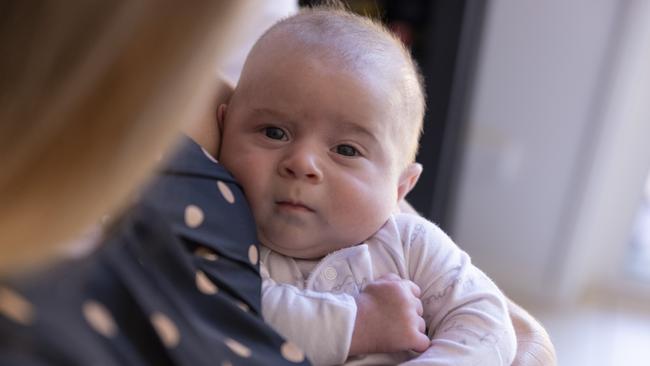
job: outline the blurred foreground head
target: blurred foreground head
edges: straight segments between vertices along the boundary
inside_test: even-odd
[[[215,64],[226,51],[232,28],[243,23],[242,1],[207,1],[180,4],[174,1],[85,0],[75,1],[36,0],[28,1],[3,1],[0,9],[0,137],[0,274],[27,268],[52,258],[57,248],[104,215],[124,207],[126,199],[149,175],[160,153],[171,145],[182,123],[195,120],[208,108],[210,99],[215,92]]]

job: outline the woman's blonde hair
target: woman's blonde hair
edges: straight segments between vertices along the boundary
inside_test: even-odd
[[[12,271],[51,257],[56,244],[65,242],[103,215],[124,206],[125,199],[150,173],[160,152],[171,144],[181,122],[195,119],[209,105],[210,88],[214,88],[217,57],[229,35],[226,31],[238,19],[242,7],[240,1],[201,1],[182,3],[174,1],[90,0],[68,1],[45,0],[3,1],[0,13],[0,184],[0,272]]]

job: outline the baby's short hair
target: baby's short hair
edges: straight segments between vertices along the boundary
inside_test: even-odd
[[[300,47],[306,47],[307,52],[315,52],[323,59],[330,58],[355,71],[362,71],[368,66],[380,67],[382,77],[393,77],[392,82],[399,92],[398,105],[394,109],[399,115],[393,131],[398,138],[397,145],[405,154],[398,159],[403,165],[414,161],[418,148],[418,143],[422,129],[425,106],[423,80],[418,68],[410,53],[399,39],[383,25],[367,17],[360,16],[343,9],[316,7],[302,10],[297,14],[277,22],[261,37],[257,44],[264,43],[265,38],[284,32],[298,41]]]

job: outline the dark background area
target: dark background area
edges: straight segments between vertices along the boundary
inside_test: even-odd
[[[399,36],[411,51],[414,58],[420,66],[426,84],[427,108],[424,124],[424,130],[417,159],[425,168],[417,185],[407,198],[416,210],[446,230],[450,229],[452,213],[452,199],[462,157],[462,149],[469,98],[480,42],[486,2],[482,0],[404,0],[400,1],[380,0],[351,0],[343,2],[353,11],[380,20]],[[303,1],[300,6],[319,5],[322,1]]]

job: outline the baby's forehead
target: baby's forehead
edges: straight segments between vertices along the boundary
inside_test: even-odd
[[[336,32],[322,32],[317,28],[305,26],[297,31],[288,25],[278,27],[267,34],[259,42],[264,50],[268,53],[280,48],[289,53],[306,54],[313,55],[320,58],[324,61],[351,70],[362,72],[366,70],[389,72],[396,72],[399,67],[404,67],[408,62],[408,55],[404,54],[399,44],[385,35],[378,32],[366,32],[362,35],[344,31]]]
[[[384,103],[392,103],[390,123],[399,147],[406,146],[410,160],[414,156],[420,131],[424,109],[424,101],[421,78],[409,52],[405,49],[401,42],[380,25],[368,19],[338,12],[315,11],[303,13],[280,22],[271,28],[257,43],[250,54],[250,58],[257,58],[259,62],[251,62],[257,65],[268,61],[270,53],[278,60],[307,55],[337,70],[367,81],[369,85],[380,85],[389,96]]]
[[[311,34],[313,30],[309,32],[295,33],[288,27],[281,27],[266,34],[258,43],[249,56],[248,67],[244,67],[244,74],[251,74],[253,82],[265,79],[268,73],[278,74],[278,66],[287,63],[309,63],[348,79],[363,81],[360,85],[369,88],[382,88],[385,95],[399,93],[403,70],[407,67],[401,57],[399,50],[394,50],[378,45],[364,51],[360,48],[370,48],[362,45],[359,40],[342,42],[340,37],[329,37]],[[291,75],[293,70],[280,67],[282,71]],[[340,82],[341,78],[332,78],[331,83]],[[298,77],[309,78],[310,74],[300,74]]]
[[[311,35],[297,34],[287,29],[280,29],[272,34],[268,34],[262,45],[251,55],[259,60],[256,64],[265,64],[265,67],[272,67],[269,61],[273,60],[277,62],[299,58],[305,60],[310,60],[341,75],[346,75],[350,78],[367,81],[367,87],[381,85],[387,94],[400,93],[403,85],[404,71],[410,67],[399,49],[393,46],[387,47],[377,44],[373,46],[363,45],[360,40],[342,42],[338,37],[330,38],[320,35]]]

